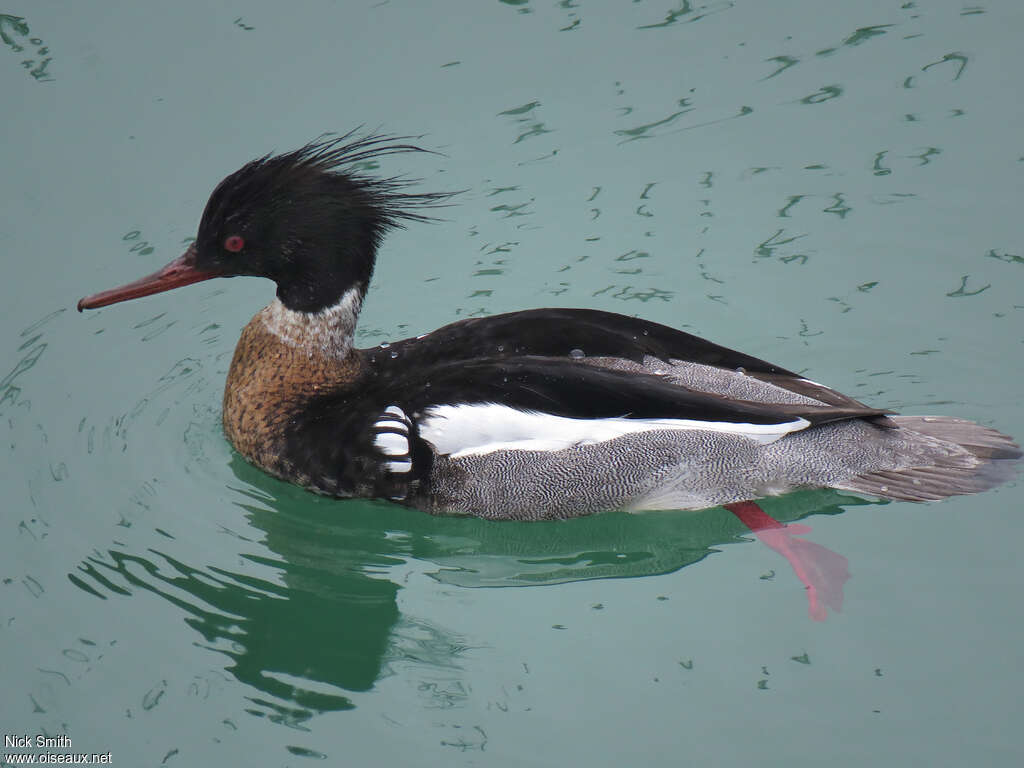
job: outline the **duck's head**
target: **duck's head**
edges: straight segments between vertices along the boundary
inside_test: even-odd
[[[196,239],[183,255],[156,272],[131,283],[80,299],[78,310],[97,308],[217,277],[252,276],[266,277],[277,283],[277,297],[286,308],[295,312],[315,313],[337,304],[341,297],[354,291],[361,301],[372,275],[377,247],[386,231],[406,221],[429,218],[418,211],[440,204],[448,195],[441,193],[405,193],[404,182],[395,178],[376,179],[363,175],[358,167],[384,155],[424,150],[393,137],[371,136],[355,138],[349,134],[335,139],[318,141],[286,154],[265,156],[249,163],[223,180],[213,191],[203,213]]]

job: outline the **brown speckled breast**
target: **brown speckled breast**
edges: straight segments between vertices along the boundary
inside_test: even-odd
[[[359,378],[364,368],[360,353],[353,349],[343,360],[328,356],[317,350],[289,345],[267,329],[261,313],[256,314],[244,329],[235,350],[226,382],[223,403],[223,426],[227,438],[247,460],[276,476],[287,478],[290,469],[281,456],[282,442],[289,422],[310,397],[343,388]]]

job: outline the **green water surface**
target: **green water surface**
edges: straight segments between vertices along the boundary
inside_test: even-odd
[[[244,162],[272,150],[292,149],[323,133],[360,127],[413,136],[438,154],[390,157],[368,172],[417,178],[419,191],[464,190],[436,224],[415,224],[387,238],[359,328],[361,346],[417,334],[460,318],[542,306],[596,307],[670,324],[788,367],[882,408],[967,417],[1024,438],[1024,246],[1020,201],[1024,190],[1023,5],[1016,0],[778,0],[717,0],[233,3],[62,3],[38,0],[0,14],[0,87],[4,96],[0,267],[0,732],[69,737],[72,752],[107,753],[118,766],[484,765],[998,766],[1024,763],[1019,730],[1024,614],[1018,553],[1024,529],[1024,484],[935,504],[869,503],[829,492],[803,492],[763,503],[773,517],[811,526],[806,538],[849,561],[842,610],[812,621],[804,588],[787,563],[723,509],[520,524],[436,518],[385,503],[321,499],[269,478],[242,462],[222,437],[219,410],[224,377],[240,327],[273,296],[271,284],[251,279],[212,282],[79,316],[77,298],[149,273],[182,252],[214,184]]]

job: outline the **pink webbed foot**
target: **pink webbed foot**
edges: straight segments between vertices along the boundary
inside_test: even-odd
[[[783,524],[768,515],[755,502],[745,501],[723,505],[734,514],[765,544],[787,559],[799,580],[804,584],[807,591],[810,617],[818,622],[826,619],[828,607],[839,613],[842,608],[844,583],[850,578],[847,558],[811,541],[795,537],[809,533],[812,528],[801,524]]]

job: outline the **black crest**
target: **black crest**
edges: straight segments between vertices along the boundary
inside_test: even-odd
[[[407,191],[411,181],[400,177],[374,178],[365,172],[384,156],[428,151],[408,142],[409,137],[370,134],[361,137],[352,132],[339,137],[318,139],[297,150],[255,159],[224,179],[214,190],[204,210],[197,240],[200,264],[231,274],[265,276],[277,281],[279,298],[290,308],[302,311],[315,311],[333,303],[352,285],[365,289],[372,273],[377,248],[388,229],[403,226],[403,222],[431,220],[426,210],[444,205],[453,193],[417,193]]]

